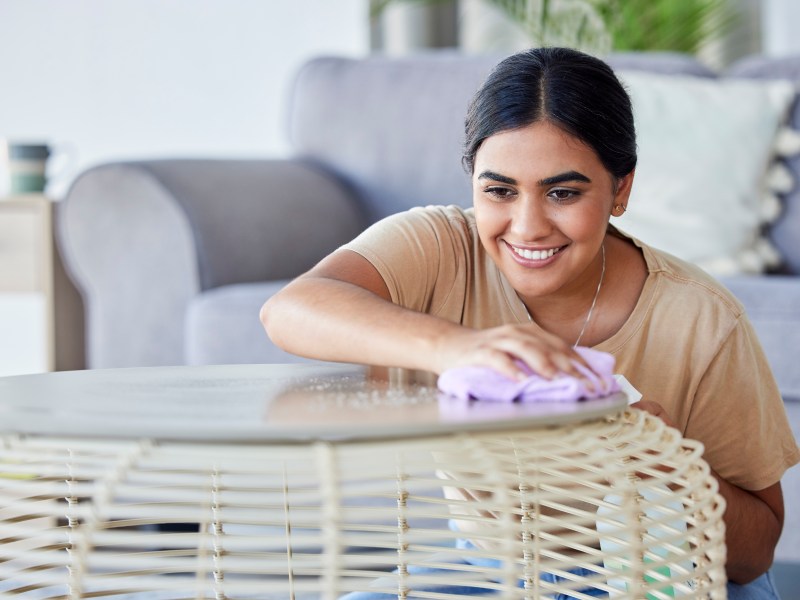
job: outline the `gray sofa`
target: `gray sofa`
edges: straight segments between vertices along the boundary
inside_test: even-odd
[[[194,364],[291,362],[303,360],[283,353],[269,342],[258,321],[259,306],[287,282],[378,218],[421,204],[470,204],[470,187],[459,161],[462,127],[467,101],[497,58],[469,57],[447,52],[402,59],[374,58],[359,60],[321,58],[310,62],[299,73],[291,96],[288,129],[295,157],[285,160],[161,160],[107,164],[88,170],[77,179],[59,208],[58,221],[61,249],[67,268],[82,293],[86,310],[86,361],[89,368]],[[743,302],[761,338],[781,388],[796,435],[800,436],[800,373],[796,354],[800,349],[800,188],[786,194],[784,212],[768,233],[786,261],[781,274],[734,278],[724,281]],[[788,78],[800,82],[800,58],[776,60],[760,57],[746,58],[719,76],[688,57],[673,55],[620,54],[610,57],[614,67],[711,77]],[[785,478],[787,521],[777,558],[800,562],[800,475],[795,468]],[[787,162],[800,181],[800,157]],[[800,108],[794,107],[793,124],[800,130]]]

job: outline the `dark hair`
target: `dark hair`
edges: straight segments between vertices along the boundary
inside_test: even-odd
[[[493,69],[470,103],[465,123],[465,142],[462,162],[468,173],[473,172],[476,153],[485,139],[500,132],[524,127],[539,121],[548,121],[590,146],[608,171],[616,178],[624,177],[635,168],[637,159],[634,121],[630,98],[611,68],[601,60],[573,49],[549,47],[526,50],[506,58]]]

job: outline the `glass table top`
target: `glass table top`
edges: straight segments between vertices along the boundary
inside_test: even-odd
[[[568,424],[599,418],[623,410],[628,403],[624,394],[580,402],[510,403],[466,401],[446,396],[436,389],[434,376],[422,377],[397,369],[370,369],[361,365],[314,364],[128,368],[62,372],[0,378],[0,433],[127,438],[143,437],[161,439],[239,442],[273,441],[350,440],[433,435],[464,431],[483,431]]]

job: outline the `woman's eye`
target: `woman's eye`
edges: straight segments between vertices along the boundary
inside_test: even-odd
[[[562,189],[555,189],[550,191],[548,195],[554,199],[560,202],[571,200],[575,198],[580,194],[576,190]]]
[[[514,191],[510,189],[502,187],[493,186],[485,188],[484,192],[488,194],[497,198],[504,199],[508,199],[514,195]]]

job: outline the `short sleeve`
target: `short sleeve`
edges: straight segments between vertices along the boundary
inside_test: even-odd
[[[726,480],[744,489],[755,491],[763,489],[779,481],[786,470],[800,460],[800,452],[789,425],[782,399],[760,344],[750,322],[745,315],[741,315],[709,365],[697,389],[685,435],[704,443],[706,461]]]
[[[456,207],[428,207],[414,209],[388,217],[371,226],[354,240],[341,248],[358,253],[372,264],[384,280],[394,303],[409,309],[435,315],[446,302],[455,287],[464,288],[462,280],[469,271],[470,251],[469,228],[461,210]]]

